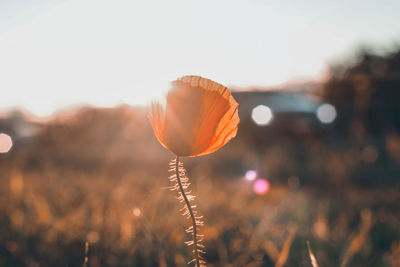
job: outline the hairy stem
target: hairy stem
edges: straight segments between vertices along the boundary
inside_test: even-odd
[[[184,200],[190,215],[192,221],[193,237],[193,242],[195,259],[195,263],[196,267],[200,267],[200,260],[199,253],[198,249],[197,228],[196,218],[188,198],[187,197],[184,189],[182,185],[181,178],[179,172],[179,156],[177,156],[176,159],[175,166],[177,182],[179,186],[179,189]]]

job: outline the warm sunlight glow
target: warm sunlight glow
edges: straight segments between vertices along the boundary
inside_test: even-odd
[[[171,81],[180,76],[190,74],[205,76],[229,86],[268,86],[283,83],[300,77],[318,79],[331,59],[346,52],[360,40],[387,40],[391,36],[398,36],[398,24],[392,23],[390,28],[385,26],[385,19],[397,19],[397,14],[393,13],[394,8],[379,12],[374,9],[364,10],[362,18],[354,19],[359,25],[337,23],[336,17],[331,17],[324,4],[315,4],[313,8],[301,3],[297,6],[279,1],[273,3],[262,1],[218,1],[184,2],[175,0],[158,2],[142,1],[69,0],[55,2],[47,7],[40,1],[34,5],[21,5],[16,1],[10,1],[0,6],[0,87],[8,96],[0,99],[0,108],[19,105],[40,116],[47,116],[59,108],[86,103],[99,106],[112,106],[124,103],[131,104],[147,104],[150,99],[162,93],[164,81]],[[355,4],[345,2],[336,4],[337,11],[348,15],[343,21],[350,21],[349,16],[360,16],[338,10],[352,10]],[[230,15],[221,20],[221,16],[228,6]],[[385,18],[377,19],[378,14],[385,14]]]
[[[260,106],[255,107],[252,111],[251,117],[256,124],[262,126],[268,125],[271,121],[273,117],[273,116],[272,112],[270,108],[264,105],[258,105]]]
[[[258,179],[254,182],[253,189],[256,194],[261,195],[265,194],[269,191],[270,187],[270,183],[265,179],[259,178],[261,179]]]
[[[8,153],[11,148],[12,148],[13,144],[12,140],[10,136],[4,133],[0,133],[0,153]]]
[[[333,105],[325,103],[318,107],[317,112],[316,114],[318,119],[323,123],[328,124],[333,122],[336,118],[337,114],[336,109]]]

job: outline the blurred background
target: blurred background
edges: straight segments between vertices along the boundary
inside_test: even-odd
[[[186,266],[192,252],[183,244],[190,238],[183,231],[190,224],[180,213],[180,205],[168,188],[168,161],[174,157],[157,142],[147,118],[149,101],[165,96],[170,81],[184,75],[201,75],[228,86],[239,103],[240,124],[237,137],[217,152],[206,156],[184,159],[200,213],[205,216],[205,258],[211,266],[313,266],[310,255],[312,249],[319,266],[400,266],[400,60],[400,1],[272,1],[262,0],[240,1],[155,1],[27,0],[9,1],[0,1],[0,266],[83,266],[87,255],[87,266]]]

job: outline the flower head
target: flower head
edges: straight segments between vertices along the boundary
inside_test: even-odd
[[[197,76],[185,76],[171,83],[172,87],[167,96],[165,107],[157,102],[152,104],[149,117],[155,134],[157,138],[163,146],[178,156],[188,156],[192,157],[207,154],[216,151],[236,136],[237,128],[239,122],[238,109],[238,104],[232,96],[228,88],[211,80]]]

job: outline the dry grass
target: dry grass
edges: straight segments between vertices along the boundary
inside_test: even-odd
[[[188,223],[180,216],[173,194],[168,191],[167,171],[152,173],[132,170],[112,178],[103,170],[92,173],[69,170],[60,170],[49,166],[39,171],[25,171],[13,168],[2,174],[0,212],[1,216],[0,259],[3,266],[57,266],[63,264],[74,267],[83,264],[85,256],[85,240],[90,243],[89,266],[185,266],[185,259],[190,258],[190,251],[183,245],[187,238],[183,230]],[[371,262],[390,266],[390,262],[398,262],[399,224],[399,195],[393,190],[378,191],[368,190],[345,190],[338,196],[317,196],[310,187],[292,191],[281,185],[273,185],[272,190],[265,196],[254,195],[250,184],[240,180],[217,179],[193,170],[193,186],[198,194],[199,209],[205,216],[206,224],[203,230],[207,252],[205,256],[210,266],[312,266],[307,256],[306,240],[311,240],[318,255],[318,261],[325,266],[338,266],[343,255],[343,266],[363,266]]]
[[[169,191],[168,170],[168,153],[162,149],[151,134],[145,118],[124,109],[114,113],[91,112],[65,118],[59,123],[46,128],[29,150],[16,153],[12,157],[0,159],[0,266],[83,266],[87,255],[87,266],[186,266],[186,261],[192,257],[190,249],[184,245],[190,238],[184,231],[188,224],[185,218],[181,216],[174,194]],[[215,155],[194,160],[184,159],[192,183],[191,187],[196,196],[199,214],[204,215],[205,259],[210,267],[304,266],[334,266],[399,266],[400,258],[400,196],[396,183],[379,187],[362,187],[345,182],[356,170],[359,148],[335,151],[329,149],[313,139],[302,139],[298,146],[305,147],[309,154],[299,154],[300,161],[293,157],[292,143],[276,139],[267,147],[263,147],[268,153],[257,154],[254,147],[242,141],[243,135]],[[242,165],[248,168],[255,162],[270,179],[272,188],[265,196],[254,195],[251,182],[244,181]],[[311,244],[313,251],[307,247],[307,239]],[[240,159],[242,166],[237,165],[236,159]]]

